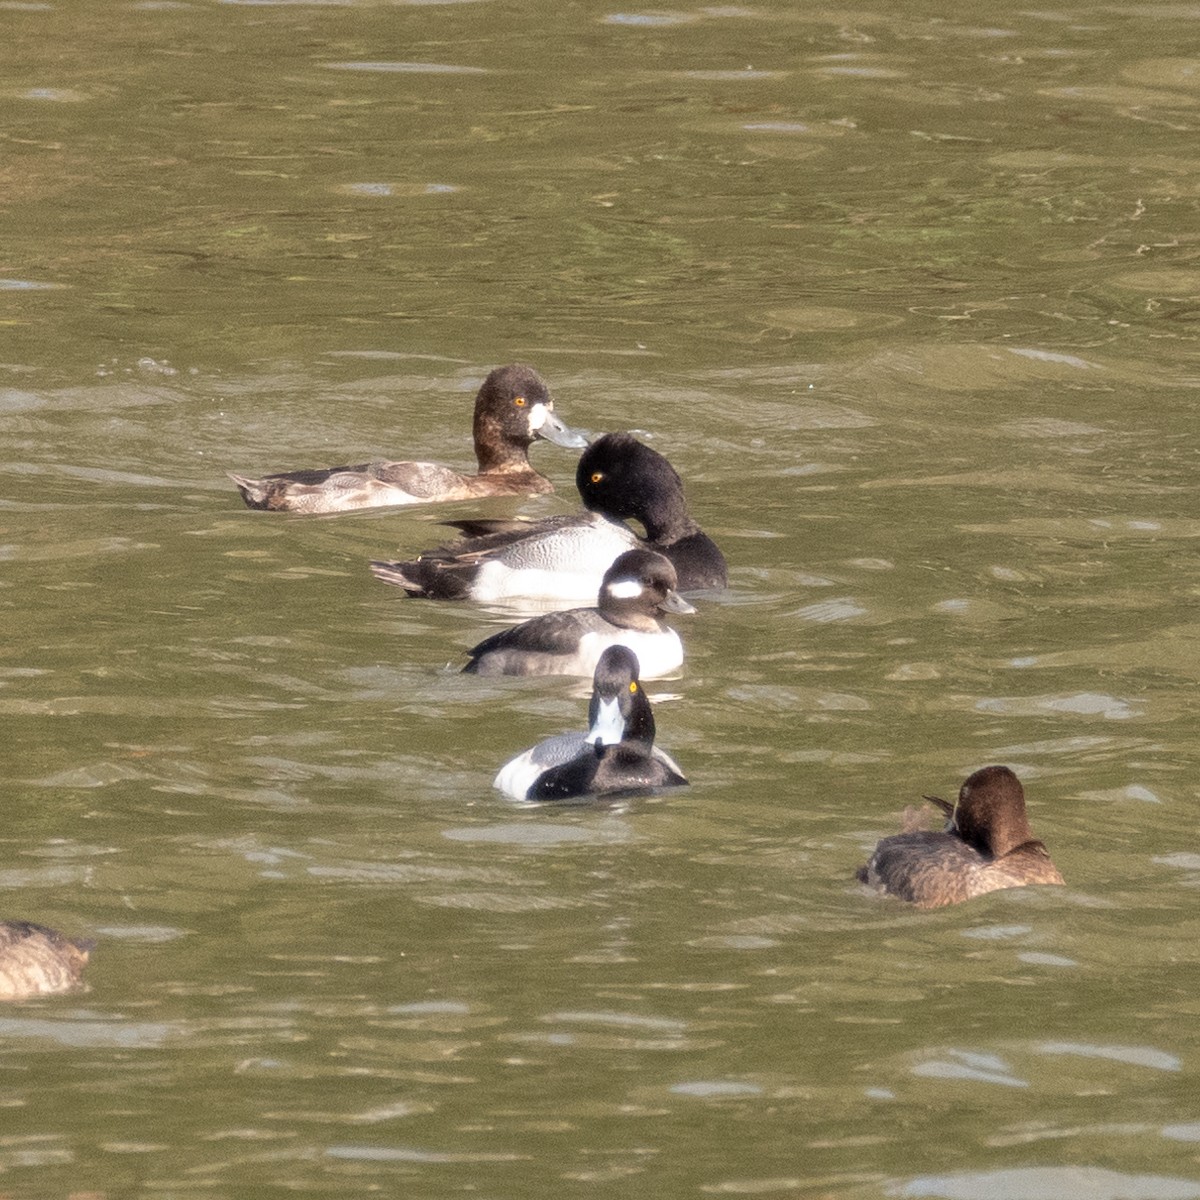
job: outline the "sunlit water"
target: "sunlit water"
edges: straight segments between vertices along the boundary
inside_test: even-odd
[[[87,992],[0,1011],[0,1175],[13,1194],[174,1197],[264,1194],[937,1196],[985,1200],[1169,1200],[1199,1196],[1195,677],[1200,671],[1195,490],[1197,60],[1187,6],[892,7],[816,12],[781,3],[644,10],[585,4],[0,4],[4,158],[0,531],[5,812],[2,911],[98,939]],[[370,578],[367,560],[426,549],[476,505],[301,520],[245,511],[224,474],[402,455],[468,465],[470,397],[487,368],[517,358],[539,366],[572,425],[639,429],[683,474],[695,514],[731,560],[731,587],[677,620],[688,654],[681,676],[654,683],[660,739],[693,780],[671,796],[553,810],[508,804],[489,785],[499,763],[543,736],[582,725],[587,704],[578,682],[464,679],[462,651],[512,615],[408,600]],[[996,894],[949,911],[915,912],[864,894],[852,872],[905,806],[991,761],[1014,766],[1068,888]],[[532,452],[560,493],[489,513],[570,511],[572,456],[544,443]]]

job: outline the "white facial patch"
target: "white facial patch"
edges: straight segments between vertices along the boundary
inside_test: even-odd
[[[544,403],[539,402],[533,405],[529,412],[528,422],[529,428],[533,431],[539,430],[546,421],[547,413],[547,409]]]
[[[642,595],[644,590],[640,582],[626,579],[613,581],[606,586],[607,594],[616,599],[631,599]]]
[[[587,736],[588,743],[594,745],[597,740],[606,745],[616,745],[622,741],[625,731],[625,722],[620,712],[618,698],[606,701],[601,699],[596,716]]]

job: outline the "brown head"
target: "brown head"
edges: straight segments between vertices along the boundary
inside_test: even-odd
[[[964,841],[982,854],[993,859],[1000,858],[1022,844],[1035,840],[1027,818],[1023,787],[1013,771],[1005,766],[995,765],[982,768],[971,774],[961,786],[957,801],[953,806],[940,799],[932,798],[947,814],[950,825]]]
[[[476,454],[480,473],[531,470],[527,456],[528,447],[539,437],[568,447],[579,448],[587,443],[581,434],[567,428],[553,410],[553,401],[545,383],[533,368],[522,364],[511,364],[491,371],[482,384],[476,398],[473,429]]]

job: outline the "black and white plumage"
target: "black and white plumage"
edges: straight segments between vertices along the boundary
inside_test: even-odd
[[[640,548],[622,553],[603,575],[596,606],[544,614],[493,635],[471,649],[465,672],[483,675],[592,675],[605,648],[619,643],[627,646],[636,654],[643,676],[650,679],[671,673],[683,663],[683,647],[678,634],[661,620],[663,613],[692,613],[695,609],[677,594],[675,568],[662,555]]]
[[[494,787],[517,800],[556,800],[647,791],[686,784],[687,780],[676,762],[654,744],[655,724],[651,706],[640,683],[637,657],[627,646],[617,644],[604,650],[594,672],[588,731],[563,734],[543,741],[505,764],[494,779]]]
[[[447,521],[466,536],[407,561],[371,563],[371,569],[379,579],[404,588],[410,595],[446,599],[469,599],[484,603],[516,599],[582,600],[594,596],[604,571],[625,549],[642,548],[661,552],[675,566],[680,591],[726,587],[727,569],[723,554],[690,516],[679,475],[664,456],[639,442],[629,433],[609,433],[596,440],[581,456],[576,473],[577,488],[588,512],[537,519]],[[633,518],[645,526],[646,538],[639,538],[623,520]]]

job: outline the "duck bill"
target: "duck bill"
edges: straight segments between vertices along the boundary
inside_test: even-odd
[[[567,426],[550,408],[543,404],[538,404],[531,414],[530,424],[535,436],[543,438],[557,445],[567,448],[582,449],[588,445],[588,441],[584,434]]]
[[[608,700],[599,699],[595,716],[587,736],[589,744],[617,745],[623,740],[625,732],[625,721],[620,711],[619,698]]]
[[[952,804],[940,797],[928,795],[923,795],[923,799],[935,805],[941,812],[945,819],[943,831],[948,833],[957,831],[956,817],[957,803]]]
[[[662,611],[677,614],[691,614],[696,612],[695,608],[674,590],[670,590],[659,607]]]

